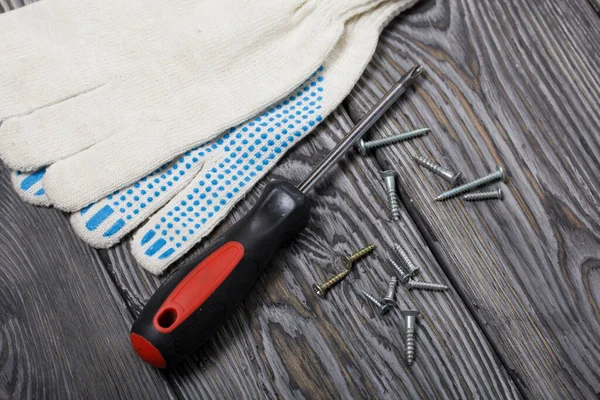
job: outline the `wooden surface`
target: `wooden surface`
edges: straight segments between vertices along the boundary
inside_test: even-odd
[[[171,372],[157,372],[138,361],[129,348],[127,335],[134,317],[161,281],[136,266],[125,244],[100,252],[84,246],[71,232],[66,217],[55,211],[23,205],[11,190],[5,168],[0,175],[1,226],[0,237],[0,398],[388,398],[596,398],[600,393],[600,245],[599,162],[600,24],[596,0],[534,2],[522,0],[498,2],[423,0],[415,9],[396,19],[384,33],[375,58],[348,100],[307,140],[297,146],[270,175],[296,179],[304,175],[412,63],[423,63],[428,73],[371,132],[372,138],[426,125],[433,129],[429,137],[378,151],[368,158],[349,156],[311,196],[314,212],[309,226],[294,243],[281,250],[242,307],[213,340]],[[410,368],[403,362],[402,322],[397,312],[382,318],[360,298],[360,290],[381,293],[390,274],[384,262],[393,242],[401,243],[423,269],[424,278],[450,284],[451,292],[442,294],[399,291],[399,307],[420,309],[416,363]],[[430,200],[446,186],[416,167],[409,156],[418,154],[434,158],[473,179],[501,164],[509,171],[504,202],[465,204],[457,200],[439,204]],[[334,258],[369,243],[377,243],[380,247],[323,301],[313,295],[310,286],[335,273]],[[401,222],[390,222],[378,170],[388,166],[399,170],[403,204]],[[237,219],[255,202],[264,181],[226,219],[212,238]],[[8,10],[23,4],[14,0],[0,0],[0,9]]]

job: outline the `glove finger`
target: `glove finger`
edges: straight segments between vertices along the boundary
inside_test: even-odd
[[[115,131],[106,129],[98,130],[97,125],[110,125],[116,130],[121,122],[118,117],[106,115],[104,104],[111,98],[112,86],[108,84],[98,87],[85,94],[60,102],[28,114],[7,119],[0,126],[0,156],[11,169],[22,171],[33,171],[67,157],[106,139]],[[111,110],[115,110],[121,105],[113,104]]]
[[[86,242],[95,248],[107,248],[119,242],[123,237],[145,221],[179,192],[188,185],[203,167],[206,161],[205,155],[211,151],[211,146],[217,147],[217,143],[212,143],[189,152],[174,161],[158,169],[136,183],[121,190],[116,191],[100,201],[72,214],[70,220],[75,232]]]
[[[29,173],[14,171],[11,172],[11,179],[14,189],[22,200],[30,204],[49,207],[51,204],[45,193],[42,184],[42,179],[45,173],[45,169],[42,169],[35,172]]]

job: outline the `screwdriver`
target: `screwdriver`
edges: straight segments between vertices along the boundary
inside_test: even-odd
[[[156,368],[165,368],[173,365],[207,341],[232,314],[250,290],[279,247],[292,239],[308,225],[310,208],[306,195],[345,154],[373,125],[406,90],[423,71],[422,66],[418,65],[409,70],[400,79],[297,187],[289,181],[279,179],[269,182],[254,207],[225,233],[200,254],[188,260],[171,274],[151,297],[133,325],[130,335],[130,340],[135,351],[145,361]]]

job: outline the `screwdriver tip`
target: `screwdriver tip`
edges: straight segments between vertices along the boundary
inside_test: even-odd
[[[413,79],[419,76],[423,71],[424,70],[422,65],[416,65],[412,70],[410,74],[410,78]]]

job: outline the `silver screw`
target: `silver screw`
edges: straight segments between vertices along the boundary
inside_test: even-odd
[[[462,176],[461,172],[455,173],[443,167],[436,162],[421,156],[414,156],[412,157],[416,162],[416,163],[440,177],[446,181],[450,183],[451,187],[456,186],[459,182]]]
[[[503,200],[503,195],[502,191],[499,187],[497,190],[484,192],[473,193],[467,194],[462,197],[463,200],[472,202],[476,201],[497,200]]]
[[[386,293],[382,300],[383,303],[388,304],[395,305],[395,296],[396,288],[398,283],[398,279],[394,276],[390,280],[388,284],[388,288]]]
[[[366,255],[374,251],[376,247],[375,243],[359,250],[348,256],[341,256],[340,260],[342,264],[347,270],[351,269],[354,263]]]
[[[420,270],[420,268],[415,265],[411,260],[408,255],[402,248],[399,244],[394,244],[394,246],[395,250],[403,262],[407,270],[408,275],[412,278],[418,274]]]
[[[398,220],[400,217],[399,200],[396,191],[396,177],[397,173],[393,170],[381,171],[381,176],[384,181],[386,192],[388,199],[390,211],[391,215],[394,220]]]
[[[411,277],[409,273],[402,268],[391,258],[389,258],[390,265],[397,271],[399,280],[401,283],[405,284],[410,281]]]
[[[443,284],[436,283],[430,282],[424,282],[410,279],[406,285],[409,290],[415,289],[419,290],[440,291],[445,291],[449,289],[449,287]]]
[[[437,201],[441,201],[449,199],[478,188],[492,183],[500,181],[504,181],[505,175],[503,168],[498,165],[496,171],[485,176],[472,181],[447,191],[439,195],[435,200]]]
[[[394,306],[390,304],[386,304],[382,303],[373,296],[370,294],[364,291],[362,291],[363,296],[372,303],[376,306],[379,311],[380,315],[383,315],[390,311],[393,307]]]
[[[427,134],[431,130],[428,128],[422,128],[405,133],[399,134],[384,138],[371,141],[365,141],[362,139],[359,140],[357,144],[357,149],[359,153],[363,156],[365,156],[368,150],[381,147],[392,144],[398,143]]]
[[[420,312],[416,310],[404,310],[400,312],[404,318],[405,322],[405,352],[407,363],[411,366],[413,364],[415,356],[415,339],[416,321],[419,314],[420,316]]]

